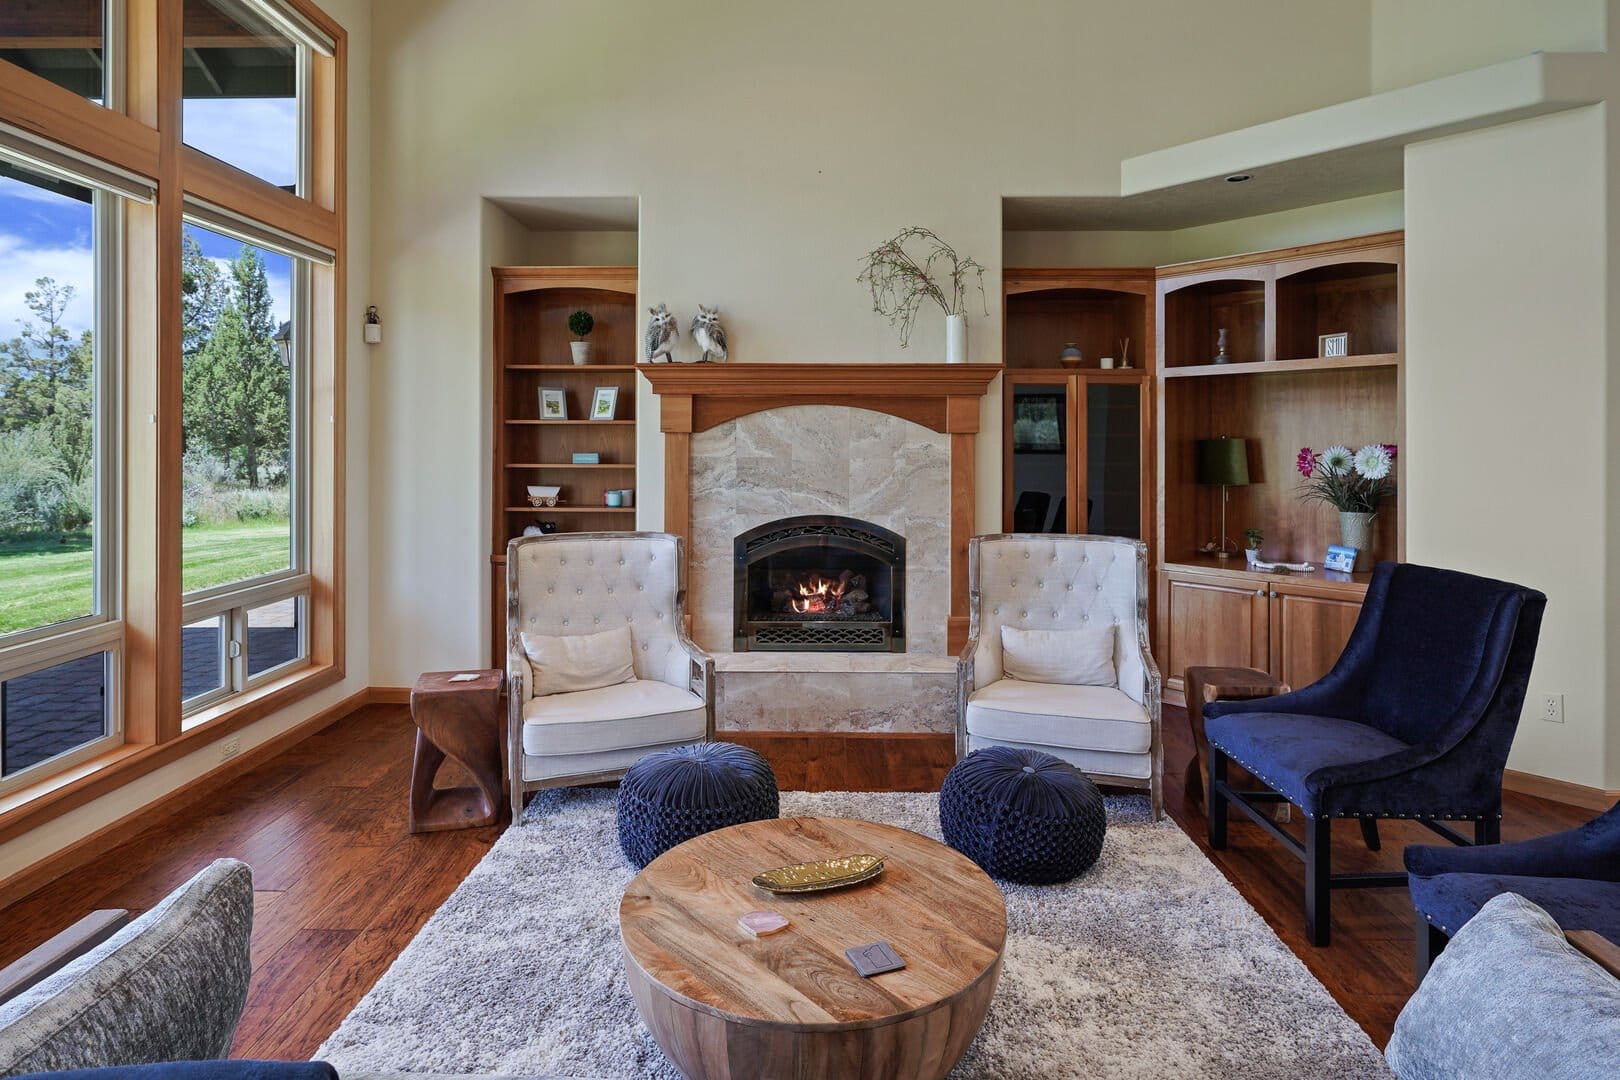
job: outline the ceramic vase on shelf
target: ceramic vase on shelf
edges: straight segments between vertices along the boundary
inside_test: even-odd
[[[962,314],[951,314],[946,316],[946,363],[967,363],[967,335],[966,316]]]
[[[1225,364],[1230,362],[1230,356],[1228,350],[1228,330],[1220,327],[1217,332],[1217,352],[1210,362],[1214,364]]]
[[[585,365],[589,363],[591,358],[592,346],[590,342],[576,340],[570,342],[573,365]]]
[[[1066,368],[1078,368],[1083,362],[1083,354],[1076,342],[1066,343],[1060,354],[1060,364]]]
[[[1370,513],[1339,511],[1341,545],[1357,548],[1357,554],[1354,570],[1359,573],[1369,567],[1371,560],[1372,532],[1376,514]]]

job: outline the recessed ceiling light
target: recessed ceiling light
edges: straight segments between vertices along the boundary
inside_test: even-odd
[[[1247,181],[1251,179],[1251,174],[1243,173],[1237,173],[1225,177],[1226,181],[1230,183],[1239,183]]]

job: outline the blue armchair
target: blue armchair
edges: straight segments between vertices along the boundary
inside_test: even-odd
[[[1376,568],[1357,623],[1339,661],[1322,680],[1290,694],[1255,700],[1211,703],[1204,711],[1210,753],[1209,840],[1215,850],[1227,846],[1227,805],[1233,803],[1305,862],[1305,933],[1313,945],[1329,944],[1331,888],[1405,885],[1404,873],[1331,874],[1331,823],[1334,818],[1358,818],[1370,845],[1376,846],[1376,821],[1381,818],[1414,819],[1459,845],[1471,841],[1439,822],[1464,819],[1475,823],[1474,843],[1494,844],[1500,837],[1501,782],[1533,662],[1546,597],[1533,589],[1456,572],[1409,564],[1382,563]],[[1299,806],[1305,815],[1303,844],[1282,830],[1256,804],[1285,800]],[[1238,792],[1226,781],[1229,760],[1252,772],[1270,790]]]
[[[1461,849],[1413,845],[1403,852],[1412,899],[1417,915],[1417,978],[1421,981],[1430,963],[1451,936],[1497,894],[1511,892],[1525,897],[1548,912],[1563,930],[1592,930],[1612,941],[1620,941],[1620,805],[1578,828],[1525,841],[1486,848]]]

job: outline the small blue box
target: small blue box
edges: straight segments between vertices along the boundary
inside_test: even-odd
[[[1325,569],[1343,572],[1353,572],[1358,554],[1357,548],[1342,545],[1330,545],[1324,563]]]
[[[579,465],[591,465],[600,464],[600,455],[596,452],[574,452],[572,455],[572,464]]]

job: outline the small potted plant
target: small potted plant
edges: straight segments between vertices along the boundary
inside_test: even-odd
[[[574,365],[584,365],[590,362],[592,344],[584,340],[594,328],[594,319],[590,313],[584,310],[577,310],[568,317],[568,328],[575,338],[570,344]]]
[[[1252,527],[1244,530],[1246,564],[1253,566],[1260,559],[1260,549],[1263,542],[1263,535],[1260,530]]]

